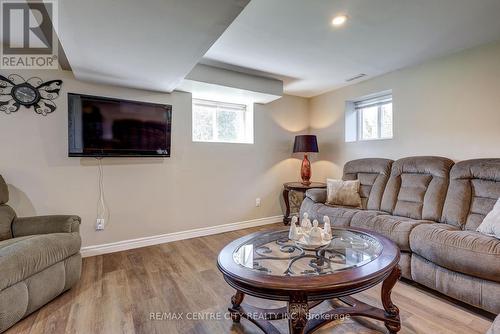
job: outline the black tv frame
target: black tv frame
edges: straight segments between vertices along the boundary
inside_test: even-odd
[[[105,157],[113,158],[130,157],[153,158],[157,157],[162,158],[170,157],[171,153],[172,139],[171,141],[172,127],[172,105],[166,104],[148,102],[133,100],[121,99],[108,97],[74,93],[67,93],[68,109],[68,157],[78,157],[101,158],[107,158]],[[105,101],[134,103],[165,108],[167,112],[168,121],[167,124],[167,131],[171,134],[169,135],[170,143],[168,153],[164,154],[157,154],[159,153],[152,154],[151,151],[134,150],[129,153],[106,153],[102,152],[90,153],[70,153],[70,147],[71,133],[70,118],[71,102],[70,95],[86,98],[92,98]]]

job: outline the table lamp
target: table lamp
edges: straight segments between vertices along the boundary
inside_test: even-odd
[[[307,186],[311,184],[310,180],[311,176],[311,165],[308,159],[308,153],[315,153],[319,152],[316,135],[299,135],[295,137],[293,153],[304,153],[304,157],[302,162],[301,171],[302,184]]]

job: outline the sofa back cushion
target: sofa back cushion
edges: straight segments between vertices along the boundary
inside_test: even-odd
[[[400,159],[393,163],[390,177],[382,197],[381,210],[399,216],[420,220],[425,220],[440,221],[447,191],[449,183],[449,172],[454,163],[450,159],[439,157],[427,157],[411,157]]]
[[[500,195],[500,159],[476,159],[458,162],[452,169],[450,175],[450,184],[443,211],[442,221],[449,224],[460,227],[467,230],[475,231],[485,217],[493,208]]]
[[[363,209],[374,210],[380,210],[380,206],[384,190],[391,171],[392,160],[376,158],[368,158],[364,159],[360,159],[347,162],[344,167],[343,176],[344,180],[360,180],[360,187],[359,192],[361,197]]]

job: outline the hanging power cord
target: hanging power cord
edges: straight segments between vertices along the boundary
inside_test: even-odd
[[[97,205],[97,211],[96,230],[104,230],[105,225],[109,222],[110,214],[106,204],[105,196],[104,192],[103,177],[104,177],[103,173],[102,158],[96,158],[98,161],[98,185],[99,197]]]

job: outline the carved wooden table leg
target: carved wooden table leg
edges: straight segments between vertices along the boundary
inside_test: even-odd
[[[234,310],[238,310],[240,307],[241,303],[242,303],[244,298],[244,294],[242,292],[238,291],[237,291],[235,295],[231,297],[232,309]],[[239,323],[241,319],[241,315],[239,313],[235,312],[231,312],[231,318],[235,323]]]
[[[394,305],[391,299],[391,292],[394,286],[398,280],[401,276],[401,270],[398,264],[384,281],[382,287],[382,291],[381,295],[386,317],[385,324],[386,328],[389,330],[390,334],[395,334],[400,331],[401,325],[398,307]]]
[[[286,209],[286,211],[283,219],[283,223],[286,225],[290,222],[291,218],[290,217],[290,210],[289,193],[289,189],[285,188],[283,191],[283,197]]]
[[[288,302],[288,310],[289,334],[303,334],[308,320],[309,306],[307,302]]]

